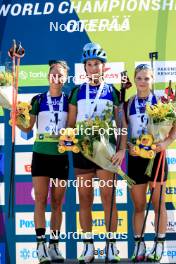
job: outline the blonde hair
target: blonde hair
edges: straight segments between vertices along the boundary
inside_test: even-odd
[[[154,73],[152,68],[147,64],[141,64],[139,65],[135,68],[134,77],[135,78],[137,74],[141,71],[146,71],[151,73],[152,78],[154,78]]]

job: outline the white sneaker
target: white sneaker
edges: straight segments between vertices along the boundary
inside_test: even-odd
[[[89,242],[84,242],[84,246],[83,251],[81,255],[78,259],[79,263],[90,263],[94,261],[94,244]]]
[[[161,259],[163,254],[164,248],[164,241],[160,241],[156,242],[156,240],[151,251],[146,257],[147,260],[151,262],[155,262],[156,260],[158,263]]]
[[[60,263],[64,262],[64,258],[59,250],[58,245],[58,243],[52,243],[54,244],[50,244],[48,249],[48,253],[52,261],[57,262],[55,263]]]
[[[131,258],[131,260],[135,262],[139,262],[144,261],[145,257],[146,249],[145,242],[143,241],[140,242],[140,246],[139,243],[139,241],[136,241],[135,243],[135,247],[134,252]],[[139,250],[138,248],[139,245]]]
[[[116,246],[116,242],[109,242],[108,253],[107,251],[107,246],[106,249],[105,253],[106,251],[107,253],[108,258],[108,262],[109,261],[112,263],[116,263],[120,261],[120,257],[118,256],[119,252]]]
[[[37,254],[39,262],[39,263],[46,264],[51,264],[51,259],[48,253],[48,250],[47,245],[45,241],[40,241],[42,242],[38,242],[37,245]]]

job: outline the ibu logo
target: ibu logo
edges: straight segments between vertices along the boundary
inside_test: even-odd
[[[28,133],[21,131],[21,135],[20,133],[21,137],[22,138],[25,140],[31,140],[29,139],[33,138],[34,134],[33,130],[32,130]]]
[[[37,251],[35,250],[30,250],[26,248],[22,248],[24,249],[20,250],[20,258],[24,260],[35,259],[37,259]]]

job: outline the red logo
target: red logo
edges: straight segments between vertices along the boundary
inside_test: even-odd
[[[24,166],[25,168],[25,172],[31,172],[31,165],[26,165]]]

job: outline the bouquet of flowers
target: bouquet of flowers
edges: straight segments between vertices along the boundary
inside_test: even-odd
[[[1,106],[6,109],[8,109],[10,110],[12,106],[12,91],[13,89],[11,85],[12,85],[12,74],[10,72],[6,71],[0,71],[0,106]]]
[[[77,124],[78,142],[78,146],[81,152],[85,157],[98,165],[104,169],[120,175],[123,179],[127,181],[128,186],[131,187],[135,182],[130,178],[122,171],[121,167],[116,165],[112,163],[112,157],[116,154],[115,138],[114,134],[115,128],[111,120],[112,112],[107,108],[103,113],[101,117],[97,116],[93,119],[85,121],[79,122]],[[110,135],[110,131],[114,131]],[[111,139],[112,136],[112,141]],[[114,140],[114,145],[113,143]]]
[[[176,106],[174,100],[174,96],[170,96],[171,94],[168,89],[170,88],[166,88],[165,93],[167,93],[167,99],[163,96],[160,101],[156,104],[152,106],[148,105],[146,106],[146,110],[149,117],[148,128],[148,132],[152,135],[154,139],[154,143],[156,143],[165,140],[165,139],[168,135],[173,125],[176,121]],[[151,176],[151,174],[153,166],[155,155],[154,158],[150,160],[146,170],[146,175]]]
[[[146,108],[147,113],[149,117],[148,129],[149,133],[153,135],[155,143],[162,141],[166,138],[170,131],[173,125],[173,124],[176,120],[176,109],[174,104],[170,102],[166,103],[164,103],[160,101],[157,101],[159,102],[155,105],[151,106],[147,105]]]

